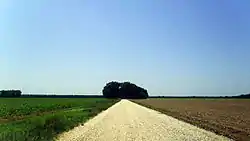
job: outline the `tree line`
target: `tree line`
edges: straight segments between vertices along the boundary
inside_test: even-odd
[[[122,83],[114,81],[110,81],[112,82],[107,83],[104,87],[102,91],[104,97],[109,98],[115,98],[132,99],[143,99],[148,98],[148,94],[147,90],[136,85],[130,82],[122,82]]]
[[[22,92],[20,91],[22,90],[3,90],[1,91],[0,92],[0,97],[21,97]]]

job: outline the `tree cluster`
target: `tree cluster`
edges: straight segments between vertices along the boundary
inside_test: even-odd
[[[102,91],[104,97],[109,98],[115,98],[132,99],[144,99],[148,97],[148,95],[147,90],[138,86],[134,84],[129,82],[125,82],[121,83],[114,81],[113,81],[106,84]]]
[[[21,90],[4,90],[0,91],[0,97],[20,97],[22,93]]]
[[[250,93],[248,94],[243,94],[236,97],[240,98],[250,98]]]

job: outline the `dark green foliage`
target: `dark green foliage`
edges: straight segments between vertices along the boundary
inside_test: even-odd
[[[138,99],[147,98],[148,96],[147,90],[138,86],[134,84],[129,82],[125,82],[121,83],[114,81],[107,83],[105,87],[104,86],[102,93],[103,91],[103,96],[109,98],[116,98],[133,99]]]
[[[243,94],[236,97],[240,98],[250,98],[250,94]]]
[[[22,93],[21,90],[4,90],[0,91],[0,97],[20,97]]]
[[[107,98],[117,98],[118,97],[119,89],[121,85],[121,83],[113,81],[108,83],[107,83],[105,87],[104,86],[102,93],[103,91],[103,96]]]

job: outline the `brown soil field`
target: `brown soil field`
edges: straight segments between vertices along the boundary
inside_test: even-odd
[[[226,136],[237,141],[250,141],[250,99],[182,99],[152,98],[147,99],[139,100],[131,100],[131,101],[156,110],[168,115],[197,126],[216,133],[222,135]]]

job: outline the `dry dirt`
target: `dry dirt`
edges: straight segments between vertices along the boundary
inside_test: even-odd
[[[218,134],[226,136],[235,140],[242,141],[250,141],[250,99],[161,99],[151,98],[153,99],[137,100],[132,100],[135,102],[145,106],[159,111],[168,115],[197,126],[214,132]]]
[[[79,126],[68,132],[62,134],[56,139],[59,141],[203,141],[225,141],[230,139],[205,130],[184,122],[178,120],[174,118],[158,112],[154,110],[144,107],[134,103],[127,100],[122,100],[108,109],[87,122],[83,126]]]

